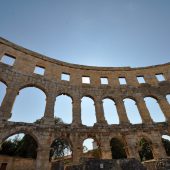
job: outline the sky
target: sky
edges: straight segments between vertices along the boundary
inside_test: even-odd
[[[0,36],[19,45],[58,60],[82,65],[122,67],[124,66],[139,67],[161,64],[170,62],[170,0],[47,0],[31,0],[27,1],[21,0],[0,0]],[[45,95],[40,91],[36,89],[32,89],[28,88],[21,91],[15,102],[13,109],[13,116],[10,120],[26,120],[29,122],[43,116],[45,103]],[[68,107],[61,107],[72,100],[61,95],[60,100],[56,100],[55,112],[57,116],[62,116],[64,112],[66,122],[70,123],[72,119],[70,115],[71,105],[68,103]],[[84,99],[82,103],[85,103],[83,111],[85,123],[93,124],[95,120],[94,112],[94,105],[93,101]],[[104,102],[108,109],[105,108],[106,116],[108,121],[118,123],[118,119],[113,102],[110,101]],[[0,83],[0,104],[5,93],[5,87]],[[131,117],[132,122],[141,122],[140,117],[131,114],[129,118]],[[127,107],[131,113],[137,113],[136,108]],[[153,113],[158,114],[160,109],[156,107]],[[164,120],[163,116],[156,116],[155,119]],[[112,111],[112,117],[110,117],[110,111],[112,107]],[[150,106],[154,105],[152,100]],[[30,101],[29,104],[23,101]],[[87,119],[90,115],[91,119]],[[30,100],[34,97],[35,100]]]
[[[71,63],[100,66],[129,66],[133,67],[153,65],[169,62],[170,58],[170,4],[169,0],[106,0],[35,0],[24,1],[22,0],[17,0],[13,1],[9,0],[0,0],[1,3],[0,8],[0,36],[24,47],[48,56]]]

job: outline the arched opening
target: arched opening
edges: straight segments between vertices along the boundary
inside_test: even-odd
[[[94,103],[93,99],[92,99],[88,97],[83,97],[81,101],[82,101],[81,104],[81,117],[82,123],[83,125],[92,126],[96,123],[96,117]]]
[[[170,156],[170,136],[166,135],[162,135],[162,142],[164,146],[167,156]]]
[[[101,158],[101,152],[98,142],[92,138],[88,138],[84,140],[83,145],[83,157],[92,158]]]
[[[0,107],[1,105],[6,93],[6,89],[7,87],[4,83],[0,81]]]
[[[56,138],[51,145],[50,156],[49,160],[54,164],[59,162],[63,162],[65,164],[71,163],[72,161],[72,149],[71,144],[68,139],[62,138]]]
[[[116,138],[112,138],[110,142],[110,144],[112,155],[112,159],[120,159],[127,158],[127,155],[126,154],[124,145],[122,141]]]
[[[151,146],[151,142],[147,141],[145,138],[141,138],[141,140],[139,142],[139,146],[140,150],[139,148],[139,154],[141,161],[144,161],[153,159],[153,155]]]
[[[136,102],[133,100],[129,98],[126,98],[125,100],[124,98],[124,102],[128,118],[130,122],[130,123],[134,124],[138,124],[142,123],[142,120],[140,114],[136,105]]]
[[[166,120],[164,115],[158,103],[157,104],[157,100],[152,97],[145,97],[144,99],[146,103],[146,105],[150,113],[150,115],[154,122],[164,122]]]
[[[23,133],[18,133],[9,137],[1,143],[0,152],[1,155],[6,155],[10,156],[15,157],[29,158],[36,159],[37,155],[37,151],[38,145],[36,141],[31,135]]]
[[[166,98],[169,104],[170,104],[170,94],[166,95]]]
[[[66,95],[61,95],[57,97],[56,100],[54,110],[54,116],[58,118],[60,118],[64,121],[63,122],[68,124],[72,123],[72,98],[70,96]]]
[[[41,118],[45,115],[44,114],[46,103],[46,97],[45,93],[41,90],[37,88],[33,87],[27,87],[21,90],[20,90],[19,94],[16,98],[12,111],[12,117],[8,120],[16,122],[23,122],[32,123],[36,121],[36,120]]]
[[[119,119],[115,103],[114,101],[108,98],[107,98],[103,100],[103,104],[105,119],[107,120],[108,124],[119,124]]]

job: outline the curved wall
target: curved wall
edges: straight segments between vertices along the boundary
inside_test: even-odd
[[[0,108],[0,119],[1,121],[0,142],[9,135],[21,131],[35,135],[40,149],[37,159],[37,169],[47,168],[48,167],[41,162],[48,162],[48,154],[50,145],[55,138],[61,136],[70,140],[73,146],[73,161],[78,162],[82,154],[82,141],[88,137],[93,137],[99,141],[102,152],[102,158],[111,158],[110,141],[113,137],[121,138],[123,140],[126,147],[127,157],[132,157],[139,158],[138,149],[138,141],[143,135],[152,141],[154,158],[166,157],[165,151],[162,145],[161,139],[161,135],[169,133],[170,107],[165,95],[170,94],[170,63],[160,65],[136,68],[124,67],[97,67],[78,65],[67,63],[49,58],[21,47],[2,38],[0,38],[0,59],[1,61],[4,55],[11,56],[16,59],[12,67],[8,65],[0,62],[0,81],[4,82],[7,86],[7,91]],[[44,115],[39,124],[33,123],[32,124],[24,123],[9,122],[8,120],[11,116],[11,112],[13,104],[17,95],[23,87],[37,87],[44,91],[46,95],[46,107]],[[54,125],[54,112],[55,98],[61,94],[67,94],[73,99],[73,122],[69,125]],[[81,120],[81,98],[84,96],[88,96],[94,99],[97,123],[92,127],[83,126]],[[102,100],[106,98],[114,99],[119,117],[120,123],[119,125],[108,125],[104,115]],[[149,96],[155,98],[164,114],[166,119],[166,123],[156,123],[152,120],[143,98]],[[134,125],[130,124],[123,101],[126,98],[130,98],[136,101],[137,106],[142,119],[142,124]],[[33,72],[37,66],[45,69],[44,75],[40,75]],[[65,73],[70,76],[70,81],[61,80],[61,74]],[[90,81],[90,84],[82,83],[82,77],[89,77]],[[166,79],[163,81],[158,81],[155,75],[162,75]],[[146,83],[139,83],[136,77],[143,77]],[[107,78],[109,84],[101,84],[101,78]],[[120,84],[119,78],[125,78],[127,84]],[[41,157],[42,153],[46,153],[46,157]],[[5,128],[5,131],[1,130]]]

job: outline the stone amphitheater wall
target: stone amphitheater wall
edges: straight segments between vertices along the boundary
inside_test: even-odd
[[[60,137],[68,139],[72,146],[73,156],[73,162],[78,163],[82,155],[82,144],[84,139],[91,137],[97,140],[100,146],[102,154],[102,159],[111,159],[110,139],[114,138],[118,138],[122,140],[125,146],[126,153],[128,158],[134,158],[139,159],[139,141],[143,136],[150,142],[154,159],[166,158],[167,156],[161,140],[162,135],[166,135],[170,134],[169,122],[170,120],[170,105],[166,99],[166,95],[170,94],[170,63],[160,65],[136,68],[126,67],[97,67],[72,64],[52,59],[32,51],[26,49],[0,37],[0,60],[6,55],[15,59],[14,65],[10,66],[0,62],[0,81],[6,84],[7,88],[6,94],[0,107],[0,143],[4,141],[10,135],[22,132],[29,134],[37,141],[38,147],[36,165],[36,170],[45,170],[50,169],[49,154],[51,144],[56,138]],[[41,119],[40,123],[25,123],[8,121],[11,116],[11,111],[16,97],[21,89],[26,87],[36,87],[42,90],[46,95],[46,106],[44,115]],[[56,125],[54,122],[54,106],[56,98],[61,94],[68,94],[72,99],[73,111],[73,122],[70,124],[64,124]],[[89,127],[82,125],[81,114],[81,100],[84,95],[90,97],[94,100],[97,122],[93,127]],[[120,125],[108,125],[104,115],[102,100],[106,98],[110,98],[115,102],[119,117]],[[156,99],[161,109],[165,116],[166,121],[161,123],[157,123],[153,121],[147,108],[144,99],[146,97],[152,97]],[[130,98],[135,101],[142,119],[142,123],[135,125],[131,124],[127,116],[125,107],[123,101],[126,98]],[[37,66],[45,69],[44,75],[33,73]],[[61,80],[61,74],[70,74],[70,81]],[[82,83],[82,77],[90,77],[90,84]],[[165,80],[160,82],[156,77],[157,73],[163,75]],[[144,77],[146,83],[139,83],[136,78],[140,76]],[[101,84],[101,78],[107,78],[109,84]],[[119,78],[125,78],[127,83],[122,85],[119,81]]]

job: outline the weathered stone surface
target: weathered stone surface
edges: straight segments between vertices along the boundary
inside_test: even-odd
[[[73,159],[73,163],[78,164],[80,159],[83,155],[82,150],[82,145],[84,140],[90,137],[95,139],[100,145],[102,159],[111,159],[110,139],[117,138],[123,142],[126,152],[128,158],[133,158],[140,159],[138,153],[140,148],[139,143],[140,139],[144,137],[148,140],[151,145],[154,159],[166,158],[167,156],[161,140],[161,136],[164,135],[170,134],[170,106],[166,99],[166,95],[170,93],[170,63],[154,66],[137,68],[123,67],[95,67],[71,64],[56,60],[47,57],[31,51],[10,42],[0,37],[0,60],[4,54],[15,57],[15,61],[13,67],[0,62],[0,80],[7,85],[7,89],[6,94],[0,107],[0,144],[9,136],[19,132],[23,132],[29,134],[37,141],[38,147],[36,163],[36,170],[47,170],[51,168],[51,164],[49,161],[49,153],[52,142],[57,138],[61,137],[67,139],[72,145]],[[11,111],[17,95],[24,87],[36,87],[42,90],[46,95],[46,107],[45,112],[39,123],[31,123],[9,122],[8,120],[12,115]],[[54,124],[54,105],[56,97],[62,94],[68,94],[72,99],[73,103],[73,122],[70,124]],[[97,122],[93,127],[89,127],[82,125],[81,114],[81,98],[84,96],[89,96],[94,100]],[[147,96],[154,97],[157,101],[166,118],[166,122],[160,123],[156,123],[152,120],[143,98]],[[115,102],[120,122],[120,125],[108,125],[104,115],[102,100],[106,98],[110,98]],[[142,124],[133,125],[129,122],[123,100],[126,98],[130,98],[135,100],[142,119]],[[45,70],[44,75],[38,75],[34,73],[35,66],[42,66]],[[71,76],[68,82],[61,80],[61,73],[67,73]],[[163,74],[166,81],[160,82],[156,79],[155,75],[161,73]],[[82,84],[82,76],[90,76],[90,84]],[[136,76],[144,76],[146,83],[139,84],[137,80]],[[108,85],[102,85],[100,81],[101,77],[108,77]],[[126,77],[127,85],[120,85],[119,81],[119,77]]]
[[[0,156],[0,168],[1,170],[1,165],[2,163],[6,163],[7,164],[6,168],[8,168],[5,170],[35,170],[36,161],[32,159],[16,157],[4,156]]]
[[[144,165],[145,166],[146,166],[148,170],[170,170],[170,159],[168,158],[166,159],[161,159],[157,160],[147,161],[143,163]]]
[[[130,159],[114,160],[107,160],[91,159],[92,160],[88,159],[90,160],[85,160],[79,165],[68,166],[66,169],[67,170],[101,170],[99,169],[104,170],[146,170],[146,166],[145,168],[140,162],[135,159]]]

